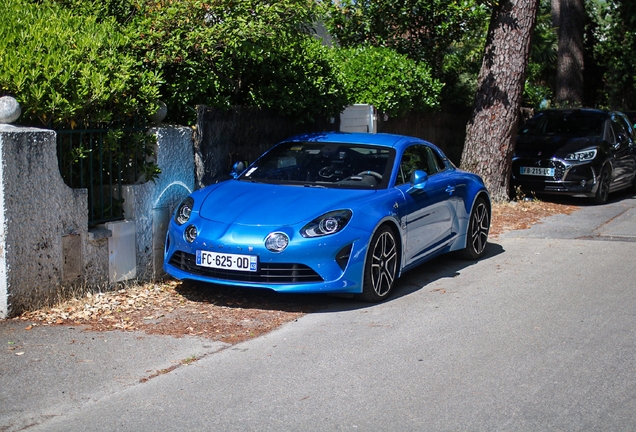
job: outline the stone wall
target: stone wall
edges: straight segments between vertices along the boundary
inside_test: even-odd
[[[51,131],[0,124],[0,305],[0,317],[18,313],[23,310],[49,303],[57,298],[60,288],[88,282],[97,284],[105,282],[105,265],[97,258],[104,253],[105,239],[88,240],[87,190],[72,190],[63,183],[57,165],[55,132]]]
[[[110,289],[116,282],[132,278],[150,280],[162,274],[163,246],[168,221],[174,209],[194,188],[194,164],[191,128],[182,127],[157,127],[148,132],[157,134],[156,163],[162,171],[156,181],[123,187],[125,220],[122,224],[132,225],[134,234],[132,242],[122,242],[105,226],[88,230],[88,198],[86,189],[72,189],[65,185],[59,173],[56,150],[56,136],[54,131],[0,124],[0,318],[14,316],[22,312],[55,302],[67,291],[78,287],[83,290]],[[113,270],[113,256],[133,257],[136,262],[123,263],[136,271],[121,275]],[[132,255],[117,248],[133,248]]]

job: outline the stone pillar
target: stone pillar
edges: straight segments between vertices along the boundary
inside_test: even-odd
[[[136,225],[137,270],[137,277],[142,280],[151,280],[162,275],[163,254],[164,244],[169,219],[178,204],[190,193],[194,190],[194,153],[191,128],[179,126],[158,126],[150,129],[149,133],[157,134],[157,142],[154,156],[161,173],[155,182],[150,181],[143,184],[123,186],[122,194],[124,199],[123,209],[126,220],[133,220]]]

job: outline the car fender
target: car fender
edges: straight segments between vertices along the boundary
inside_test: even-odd
[[[400,277],[403,269],[404,255],[404,250],[405,234],[400,221],[396,214],[389,214],[381,219],[370,234],[366,243],[362,250],[365,258],[363,262],[362,278],[361,279],[362,283],[364,283],[364,275],[366,271],[367,259],[367,255],[369,252],[369,244],[377,231],[383,226],[388,225],[396,232],[399,240],[399,248],[398,255],[400,258],[400,262],[398,268],[399,269],[397,277]]]
[[[465,202],[465,206],[466,212],[463,218],[458,217],[459,223],[459,232],[464,233],[458,237],[450,248],[450,251],[454,251],[463,249],[466,247],[468,235],[468,227],[470,220],[470,216],[478,199],[483,197],[487,203],[490,223],[492,223],[492,206],[489,194],[486,188],[484,187],[477,190],[477,192],[472,195],[473,199],[469,202]],[[470,203],[470,206],[467,205]]]

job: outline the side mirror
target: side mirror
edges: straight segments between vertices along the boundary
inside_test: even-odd
[[[230,173],[230,176],[235,179],[237,178],[244,172],[246,167],[246,163],[243,161],[237,161],[239,162],[235,162]]]
[[[410,178],[410,183],[412,188],[417,189],[423,189],[428,178],[428,174],[422,170],[416,170],[411,173]]]

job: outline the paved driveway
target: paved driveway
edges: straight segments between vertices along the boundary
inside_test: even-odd
[[[636,249],[636,198],[624,197],[604,207],[586,207],[570,216],[556,216],[530,230],[508,233],[492,243],[487,258],[473,264],[442,257],[402,277],[395,297],[383,304],[369,305],[336,299],[329,310],[307,316],[265,336],[231,347],[208,347],[209,354],[197,362],[138,384],[130,380],[117,388],[107,388],[93,394],[87,390],[75,399],[43,409],[34,398],[31,430],[64,431],[101,430],[155,431],[160,430],[228,431],[383,430],[445,431],[540,430],[636,430],[636,272],[634,268]],[[0,376],[4,401],[30,390],[6,375]],[[1,417],[9,430],[17,425],[15,412]],[[153,361],[140,355],[140,365]],[[28,412],[28,397],[24,397],[24,410]],[[103,383],[96,373],[96,387]]]

